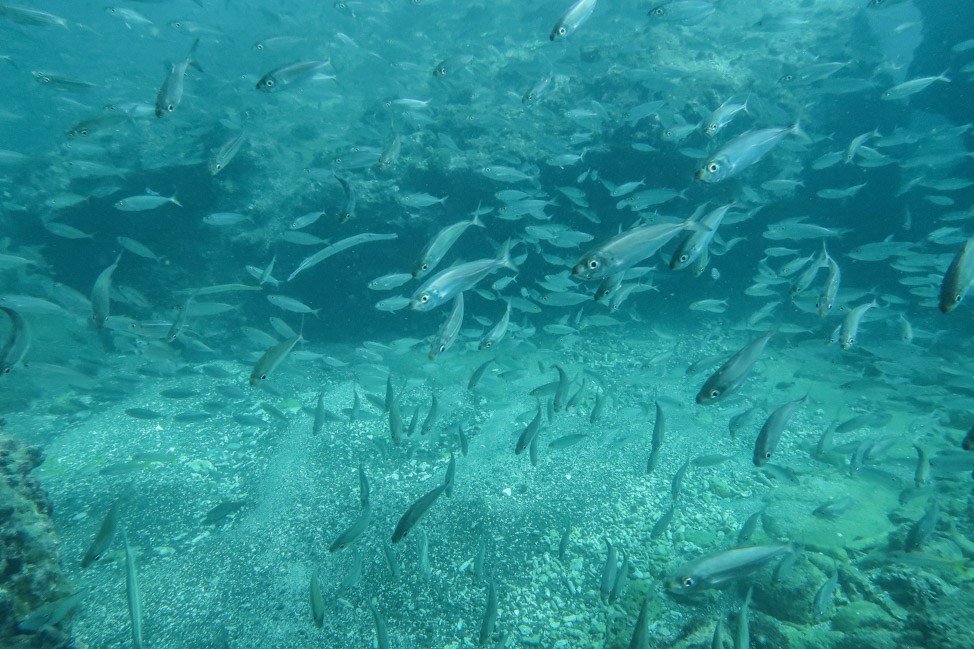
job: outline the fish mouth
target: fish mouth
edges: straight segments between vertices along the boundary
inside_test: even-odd
[[[695,179],[698,180],[704,181],[705,179],[705,170],[701,168],[696,171],[694,175]]]

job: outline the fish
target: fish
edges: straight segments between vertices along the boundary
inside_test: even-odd
[[[948,83],[952,80],[945,76],[946,72],[936,76],[934,76],[912,79],[894,86],[882,93],[881,99],[889,101],[903,99],[920,92],[924,90],[935,82],[939,81]]]
[[[670,0],[651,9],[647,14],[653,19],[668,23],[678,23],[688,26],[696,25],[715,13],[717,4],[714,0]]]
[[[839,573],[837,569],[834,569],[830,577],[822,585],[816,593],[813,602],[813,611],[817,619],[825,616],[832,602],[838,583]]]
[[[683,481],[692,463],[692,458],[688,456],[683,465],[679,468],[675,474],[671,484],[671,494],[674,504],[678,501],[681,494]]]
[[[712,112],[710,116],[702,123],[705,125],[704,131],[707,136],[713,137],[722,130],[733,120],[735,116],[741,112],[748,112],[747,100],[742,103],[734,103],[734,97],[725,101],[722,105]],[[716,5],[709,0],[703,0],[712,7]]]
[[[436,204],[443,204],[449,198],[448,196],[440,197],[436,197],[426,193],[413,193],[404,195],[399,197],[399,202],[407,207],[420,208],[429,207]]]
[[[321,308],[313,309],[296,299],[284,295],[276,294],[271,294],[266,296],[268,301],[273,305],[283,310],[295,313],[304,314],[311,314],[318,318]]]
[[[423,278],[437,266],[449,250],[464,232],[471,226],[485,227],[476,214],[468,221],[463,221],[444,227],[427,243],[413,267],[412,277],[418,279]]]
[[[398,522],[391,539],[392,544],[396,544],[404,538],[420,521],[426,514],[439,497],[447,488],[447,484],[444,482],[416,500],[409,506]]]
[[[400,136],[396,134],[392,141],[383,150],[375,166],[376,170],[380,172],[384,171],[393,165],[399,157],[402,145],[402,141]]]
[[[375,643],[376,649],[389,649],[390,645],[386,621],[380,613],[373,598],[369,598],[368,602],[370,610],[372,614],[376,628],[376,636]]]
[[[670,593],[685,593],[725,587],[740,579],[751,575],[776,558],[794,552],[794,547],[790,544],[775,544],[743,547],[715,552],[701,557],[684,564],[670,574],[667,583]]]
[[[428,355],[429,361],[435,361],[438,356],[448,350],[455,342],[459,334],[464,315],[464,298],[462,292],[453,297],[454,305],[450,314],[437,333],[432,342]]]
[[[702,230],[703,226],[699,225],[691,217],[684,221],[676,223],[667,223],[637,226],[621,233],[587,252],[572,268],[572,276],[585,280],[601,279],[624,271],[653,255],[680,232],[689,229]]]
[[[685,268],[691,265],[709,246],[728,210],[735,205],[730,203],[715,209],[703,216],[697,221],[702,229],[693,230],[687,233],[679,243],[671,258],[669,266],[673,271]]]
[[[847,349],[854,345],[857,340],[857,336],[860,323],[865,313],[870,309],[878,306],[878,302],[874,299],[871,302],[859,305],[851,309],[841,325],[839,343],[842,349]]]
[[[589,19],[595,8],[598,0],[576,0],[565,12],[558,20],[551,31],[549,38],[552,41],[564,38],[575,32]]]
[[[114,262],[100,273],[96,279],[92,289],[90,299],[92,307],[92,317],[96,328],[101,329],[104,325],[110,314],[110,299],[112,278],[113,274],[117,268],[122,255],[121,250]]]
[[[215,176],[225,169],[228,164],[236,157],[247,138],[247,132],[241,131],[226,142],[218,149],[214,152],[208,164],[208,169],[211,176]]]
[[[788,135],[795,134],[804,135],[799,122],[790,126],[749,131],[737,137],[722,148],[697,171],[695,178],[709,184],[721,182],[736,175],[760,160]]]
[[[350,526],[336,538],[329,548],[329,553],[333,553],[343,549],[352,543],[364,534],[371,522],[373,517],[370,504],[365,504],[360,514]]]
[[[497,599],[496,588],[492,579],[488,586],[487,600],[485,614],[480,629],[478,637],[478,644],[483,647],[489,642],[493,634],[497,616]]]
[[[321,586],[316,572],[313,572],[310,580],[309,591],[310,603],[312,615],[312,619],[316,627],[321,628],[323,625],[325,610],[325,601]]]
[[[104,518],[95,537],[85,553],[81,561],[81,568],[84,569],[99,559],[109,547],[114,537],[118,521],[121,500],[117,500],[109,509]]]
[[[542,409],[539,401],[536,414],[532,420],[521,433],[515,446],[515,454],[518,455],[528,448],[540,430],[542,419]]]
[[[57,26],[66,29],[70,29],[67,20],[51,13],[31,8],[4,4],[0,4],[0,16],[17,23],[30,26]]]
[[[249,378],[249,384],[252,386],[257,386],[264,382],[280,363],[284,360],[298,342],[303,340],[301,333],[295,336],[280,342],[271,347],[259,358],[252,371]]]
[[[0,374],[8,374],[17,365],[21,363],[29,350],[32,342],[31,330],[27,322],[19,312],[9,307],[0,305],[0,309],[9,317],[12,327],[9,338],[0,349]]]
[[[325,68],[331,65],[330,59],[318,60],[303,61],[282,66],[265,73],[256,84],[256,89],[269,93],[282,91],[305,82],[320,75]]]
[[[467,388],[471,391],[475,389],[484,374],[491,364],[497,360],[495,359],[490,359],[485,362],[476,368],[468,382]]]
[[[438,399],[435,393],[431,397],[431,402],[430,409],[427,414],[421,427],[420,434],[424,436],[431,432],[438,414]]]
[[[505,311],[501,318],[484,336],[479,343],[478,348],[480,350],[490,349],[504,338],[508,330],[511,312],[511,301],[507,299]]]
[[[742,385],[753,366],[763,351],[767,343],[774,334],[774,329],[763,336],[749,343],[730,358],[712,375],[706,381],[696,396],[696,403],[703,405],[712,404],[724,398]]]
[[[164,262],[164,258],[159,256],[146,246],[138,241],[124,236],[119,236],[115,238],[123,248],[136,255],[160,263]]]
[[[398,238],[398,234],[361,233],[341,240],[323,249],[304,259],[298,266],[289,276],[287,281],[292,281],[297,275],[336,254],[352,247],[367,243],[382,241],[394,240]]]
[[[831,310],[835,301],[841,279],[841,272],[837,263],[828,253],[825,249],[825,245],[823,240],[823,248],[822,255],[826,263],[829,270],[826,282],[818,299],[817,304],[818,313],[820,317],[825,317]]]
[[[153,193],[146,193],[148,194],[131,196],[122,199],[113,204],[116,210],[130,212],[151,210],[167,204],[173,204],[180,207],[184,207],[178,200],[175,195],[168,197],[163,196]]]
[[[801,398],[784,404],[775,409],[765,422],[757,438],[753,454],[753,463],[759,467],[763,466],[771,457],[777,447],[787,422],[798,408],[806,403],[809,398],[807,394]]]
[[[974,236],[966,241],[961,249],[952,260],[943,278],[939,295],[938,307],[942,314],[947,314],[952,312],[964,297],[974,281]]]
[[[501,247],[496,257],[458,264],[439,273],[429,279],[415,291],[410,301],[410,309],[427,312],[451,300],[456,296],[473,287],[488,275],[503,267],[517,272],[518,268],[513,263],[510,256],[511,243],[509,239]]]
[[[674,516],[675,515],[676,505],[674,504],[669,507],[667,511],[662,514],[653,527],[650,533],[650,538],[655,540],[660,538],[666,531],[671,523]]]
[[[126,582],[126,590],[129,614],[132,632],[133,646],[137,649],[143,649],[141,593],[138,578],[135,554],[130,545],[126,534],[123,529],[122,534],[125,558]]]
[[[16,629],[23,633],[39,633],[46,629],[57,625],[69,616],[80,604],[87,592],[83,590],[79,590],[71,594],[39,606],[17,624]]]
[[[191,65],[201,72],[202,70],[195,60],[194,56],[201,39],[196,39],[191,47],[187,56],[182,62],[170,65],[165,79],[157,94],[155,102],[155,114],[158,119],[175,111],[182,99],[184,92],[185,75],[187,70]]]
[[[474,57],[471,55],[458,55],[442,60],[433,70],[433,76],[441,78],[451,76],[471,63]]]
[[[921,545],[925,542],[936,529],[940,516],[939,503],[935,500],[931,500],[923,516],[911,526],[904,542],[904,550],[909,553],[919,550]]]

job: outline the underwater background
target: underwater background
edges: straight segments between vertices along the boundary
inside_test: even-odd
[[[4,647],[552,647],[970,648],[973,644],[974,309],[966,293],[974,278],[974,20],[968,0],[360,1],[119,0],[115,3],[46,0],[0,7],[0,371],[0,644]]]

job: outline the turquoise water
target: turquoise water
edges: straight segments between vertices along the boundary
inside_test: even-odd
[[[0,111],[0,349],[2,434],[41,448],[46,459],[33,473],[48,495],[59,550],[48,565],[24,564],[3,619],[4,646],[151,647],[711,647],[717,622],[733,647],[970,647],[974,530],[969,501],[974,456],[961,446],[972,425],[970,245],[974,175],[971,132],[974,29],[965,2],[676,0],[663,3],[569,3],[119,1],[113,8],[86,1],[0,7],[0,65],[7,83]],[[31,611],[78,593],[58,627],[74,640],[59,646],[49,625],[26,622]],[[430,245],[440,259],[424,277],[411,277]],[[487,350],[480,343],[510,308],[509,324]],[[464,296],[459,328],[447,327],[457,292]],[[420,299],[434,288],[447,296],[431,310]],[[602,296],[603,269],[619,273]],[[355,523],[346,546],[328,551]]]

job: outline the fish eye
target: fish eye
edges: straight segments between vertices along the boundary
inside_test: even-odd
[[[265,47],[263,43],[258,43],[255,45],[255,49],[259,50],[257,51],[262,51],[264,48]]]
[[[489,340],[484,342],[484,348],[491,348],[493,343],[493,342]]]
[[[422,263],[421,269],[424,270],[424,271],[429,269],[429,265],[425,263],[423,265]]]
[[[41,79],[42,83],[47,84],[51,82],[51,78],[50,77],[45,75],[46,76],[42,76]]]
[[[714,399],[720,396],[720,390],[716,389],[712,389],[709,394],[710,399]]]
[[[766,451],[764,454],[764,456],[766,459],[770,459],[772,457],[772,453],[770,451]]]
[[[167,105],[167,111],[171,113],[172,112],[174,112],[174,105],[171,103]]]
[[[663,133],[664,137],[672,137],[674,133],[672,130],[673,129],[668,129]]]
[[[421,295],[419,299],[422,304],[425,304],[429,302],[430,298],[429,294],[425,293]]]
[[[79,132],[79,134],[83,136],[87,136],[88,134],[88,129],[84,128],[86,129],[81,129]]]
[[[267,88],[273,87],[274,83],[273,79],[267,79],[265,82],[265,87],[269,87]]]
[[[685,263],[688,259],[688,255],[684,254],[680,256],[679,260],[681,263]]]
[[[718,129],[718,125],[715,123],[711,123],[708,130],[715,131]]]
[[[558,34],[562,36],[564,36],[565,35],[567,31],[565,27],[560,27],[558,30]]]
[[[266,373],[262,373],[259,378],[261,381],[266,380],[267,376]]]
[[[687,576],[689,577],[684,577],[682,580],[682,585],[687,588],[693,587],[695,584],[695,580],[691,577]]]
[[[961,297],[959,294],[955,294],[953,298],[955,304],[959,303],[961,299]]]
[[[491,167],[485,167],[483,170],[484,173],[490,173],[491,171]],[[529,95],[529,98],[533,97],[533,95]]]
[[[719,171],[720,167],[716,162],[712,162],[707,165],[707,171],[710,173],[716,173]]]
[[[788,74],[783,77],[784,82],[785,81],[789,81],[793,80],[793,75],[789,74]]]
[[[439,347],[439,353],[441,353],[445,352],[446,348],[446,346],[445,344],[441,344]]]
[[[665,9],[662,7],[658,7],[651,12],[655,16],[661,16],[665,14]]]
[[[182,22],[178,21],[174,21],[176,22],[173,22],[172,26],[177,29],[181,29],[183,25],[182,26]]]
[[[587,264],[587,265],[590,270],[594,270],[598,269],[599,265],[599,264],[598,260],[594,259],[590,259]]]

